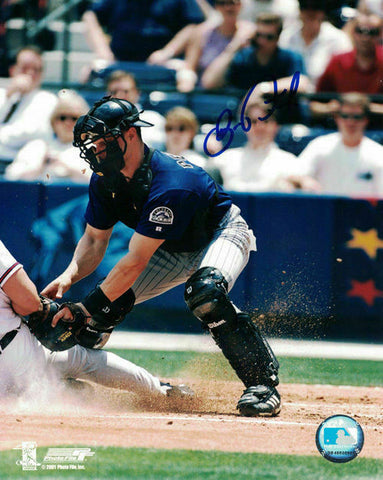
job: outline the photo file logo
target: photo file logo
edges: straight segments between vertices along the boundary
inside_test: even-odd
[[[21,466],[23,471],[35,471],[39,469],[70,469],[84,469],[83,463],[87,461],[87,457],[92,457],[95,455],[95,451],[88,447],[49,447],[41,463],[37,463],[37,443],[30,441],[28,442],[22,442],[20,446],[15,447],[14,450],[21,450],[22,458],[16,461],[17,465]]]

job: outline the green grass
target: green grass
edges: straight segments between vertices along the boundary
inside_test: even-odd
[[[280,379],[282,383],[298,383],[366,386],[383,386],[383,362],[373,361],[329,359],[284,357],[280,357]],[[112,350],[117,354],[147,369],[151,372],[163,378],[182,376],[190,376],[194,378],[225,380],[238,380],[225,358],[220,353],[170,352],[127,350]]]
[[[22,467],[15,464],[20,457],[20,451],[8,451],[0,452],[0,480],[9,478],[27,480],[38,478],[50,479],[91,479],[168,480],[273,480],[383,480],[383,460],[357,458],[347,464],[337,464],[329,462],[321,457],[303,456],[258,454],[228,453],[212,451],[167,450],[110,448],[94,447],[95,455],[83,464],[86,469],[78,472],[64,471],[22,471]],[[43,461],[46,449],[37,448],[37,462]]]

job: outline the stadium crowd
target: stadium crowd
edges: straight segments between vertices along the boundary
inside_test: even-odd
[[[146,130],[144,140],[151,146],[185,157],[206,169],[229,190],[253,192],[294,192],[383,198],[383,12],[379,3],[372,0],[347,1],[315,0],[149,0],[134,1],[98,0],[78,2],[74,15],[83,23],[86,39],[95,59],[84,69],[85,82],[70,89],[61,84],[46,86],[44,80],[44,51],[51,46],[46,36],[36,36],[35,43],[16,50],[8,40],[7,27],[9,20],[23,14],[23,0],[8,1],[0,0],[0,81],[0,173],[8,180],[51,181],[64,180],[87,183],[90,173],[71,145],[73,124],[90,103],[106,94],[131,101],[145,110],[143,118],[156,126]],[[33,13],[36,20],[63,4],[60,0],[29,2],[35,6]],[[155,87],[155,71],[168,76],[168,88]],[[228,143],[227,136],[236,120],[239,126]]]

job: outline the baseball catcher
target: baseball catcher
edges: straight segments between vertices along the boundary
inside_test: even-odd
[[[74,129],[74,145],[80,149],[80,155],[90,166],[93,171],[89,187],[89,201],[85,214],[87,225],[67,269],[41,292],[50,298],[60,298],[74,283],[91,274],[103,259],[115,224],[120,221],[134,230],[127,252],[112,269],[104,280],[82,303],[89,318],[85,327],[108,333],[120,322],[120,312],[127,313],[134,305],[156,296],[180,284],[185,284],[184,298],[190,310],[210,333],[246,387],[237,407],[242,415],[251,416],[264,415],[273,416],[279,413],[281,404],[278,390],[278,363],[266,340],[248,315],[234,306],[229,297],[229,292],[249,259],[250,252],[256,249],[254,235],[230,197],[203,169],[183,158],[149,148],[142,140],[141,128],[154,126],[140,118],[138,110],[134,104],[118,98],[106,97],[94,104],[87,114],[79,118]],[[61,319],[76,322],[76,310],[64,307],[54,317],[53,326]]]

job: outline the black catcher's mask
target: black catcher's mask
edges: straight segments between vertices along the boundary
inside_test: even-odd
[[[95,173],[101,176],[105,177],[105,183],[108,189],[114,192],[122,176],[120,171],[124,166],[124,155],[126,151],[127,145],[122,133],[131,127],[149,127],[154,125],[139,118],[139,112],[136,106],[128,101],[107,96],[96,102],[87,114],[80,117],[77,122],[74,128],[74,140],[73,145],[80,148],[80,156],[87,162]],[[94,152],[94,142],[102,138],[105,143],[105,148],[96,154]],[[123,141],[124,146],[122,150],[117,140],[120,136]]]

